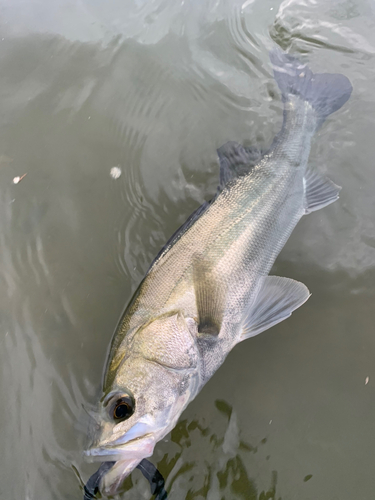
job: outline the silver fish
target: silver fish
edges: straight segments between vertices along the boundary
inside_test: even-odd
[[[198,209],[171,239],[154,261],[123,315],[113,339],[106,369],[103,396],[99,404],[98,420],[100,428],[92,446],[85,454],[93,460],[117,462],[102,479],[101,490],[106,494],[115,494],[124,479],[142,459],[152,455],[155,444],[175,426],[181,413],[220,366],[236,344],[261,332],[284,320],[311,295],[305,285],[291,279],[268,275],[277,256],[302,216],[334,202],[338,198],[340,187],[307,166],[312,136],[330,114],[337,110],[349,99],[353,87],[345,76],[336,74],[315,74],[297,59],[276,49],[270,55],[276,81],[281,91],[284,104],[284,119],[281,131],[276,137],[268,152],[264,155],[231,142],[218,150],[220,165],[220,185],[215,198]]]

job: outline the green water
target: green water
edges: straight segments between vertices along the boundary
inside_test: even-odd
[[[83,462],[82,451],[87,444],[83,405],[93,405],[98,397],[107,350],[119,316],[160,247],[196,207],[214,194],[219,179],[216,149],[228,140],[267,147],[281,126],[281,104],[267,54],[276,43],[307,60],[313,70],[345,73],[355,87],[350,101],[326,122],[314,140],[311,161],[343,188],[339,202],[303,218],[275,264],[273,273],[303,281],[313,295],[289,320],[236,347],[214,377],[184,413],[174,432],[157,445],[152,460],[164,475],[170,499],[331,500],[370,500],[374,499],[375,388],[375,171],[375,7],[371,1],[296,0],[210,1],[29,0],[0,0],[0,353],[1,437],[0,498],[6,500],[67,500],[82,499],[80,476],[84,482],[97,467]],[[125,483],[124,500],[150,499],[149,485],[137,469]],[[122,176],[115,181],[109,173],[113,166],[121,168]],[[12,178],[27,173],[16,185]]]

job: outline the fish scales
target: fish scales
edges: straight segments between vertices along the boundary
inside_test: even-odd
[[[241,271],[258,275],[267,275],[276,257],[303,213],[303,173],[281,163],[283,149],[276,145],[273,152],[247,175],[237,180],[223,191],[202,216],[176,244],[152,267],[141,286],[133,307],[152,317],[156,313],[176,307],[176,296],[182,296],[181,290],[192,289],[192,268],[194,256],[204,257],[205,261],[215,263],[217,271],[217,282],[228,282]],[[125,335],[144,322],[144,317],[139,314],[133,316],[131,311],[125,316],[119,333]],[[184,314],[196,316],[195,299],[193,294]],[[284,188],[292,184],[297,185],[292,195]],[[115,367],[109,367],[109,377],[119,361],[120,352],[117,357]],[[122,350],[126,350],[126,341]]]
[[[268,276],[274,261],[302,216],[330,204],[338,198],[339,187],[308,166],[311,140],[315,132],[329,115],[339,109],[349,98],[352,90],[350,82],[343,75],[315,74],[297,59],[276,49],[270,53],[276,81],[281,91],[284,104],[283,125],[267,153],[262,156],[257,149],[247,149],[236,143],[228,143],[218,150],[220,165],[220,184],[217,194],[209,204],[204,204],[170,240],[154,261],[121,319],[111,344],[97,420],[99,428],[91,448],[85,452],[91,460],[116,461],[115,466],[102,477],[100,489],[107,495],[115,494],[126,476],[145,458],[152,454],[155,444],[175,426],[181,413],[218,368],[236,343],[258,334],[285,319],[309,298],[307,286],[288,278]]]

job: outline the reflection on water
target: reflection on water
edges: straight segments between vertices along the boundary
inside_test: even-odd
[[[0,0],[0,325],[2,478],[1,499],[73,500],[82,497],[75,469],[87,480],[94,466],[84,463],[81,452],[87,443],[82,404],[93,405],[100,391],[102,372],[110,339],[120,314],[157,252],[192,211],[215,193],[218,180],[216,149],[229,140],[266,149],[281,124],[281,104],[267,54],[275,43],[301,56],[315,70],[345,73],[355,88],[349,104],[326,122],[314,141],[310,161],[343,188],[338,202],[302,220],[276,263],[273,273],[305,282],[313,297],[289,320],[235,348],[223,366],[183,414],[177,428],[156,447],[153,459],[165,477],[172,500],[185,498],[345,500],[372,498],[375,486],[372,471],[375,414],[374,381],[375,186],[373,138],[375,134],[374,58],[375,50],[375,8],[369,0],[282,0],[132,1],[109,0],[81,1],[57,0],[32,2]],[[126,482],[123,498],[150,498],[149,486],[137,470]],[[116,180],[110,174],[112,167],[121,167],[122,175]],[[11,180],[28,173],[18,185]]]
[[[215,406],[217,410],[218,432],[214,431],[198,419],[188,420],[182,418],[171,434],[171,442],[175,444],[175,453],[165,454],[157,464],[159,471],[168,479],[166,483],[170,498],[185,498],[189,500],[197,498],[205,498],[211,500],[222,498],[234,498],[250,500],[283,500],[276,493],[277,481],[277,471],[272,471],[270,475],[269,486],[266,490],[259,491],[255,481],[248,472],[246,465],[248,454],[256,455],[259,449],[264,448],[268,440],[264,438],[255,446],[241,440],[236,415],[231,406],[223,400],[215,400]],[[142,480],[139,474],[134,473],[125,480],[123,491],[128,492],[123,498],[134,498],[134,490]],[[199,453],[195,448],[199,442]],[[261,460],[270,460],[267,456]],[[142,484],[142,493],[146,487]],[[137,474],[139,479],[134,479]]]

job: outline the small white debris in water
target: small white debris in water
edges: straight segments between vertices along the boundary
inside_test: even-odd
[[[272,420],[270,420],[269,423],[270,426],[272,424]]]
[[[112,167],[110,171],[110,174],[113,179],[117,179],[121,176],[122,172],[118,165],[114,167]]]
[[[13,178],[13,183],[16,184],[17,184],[28,174],[26,173],[21,176],[17,176]]]
[[[271,7],[270,10],[271,12],[273,9],[273,7]]]
[[[366,386],[369,382],[369,377],[367,376],[365,380],[365,384]]]

